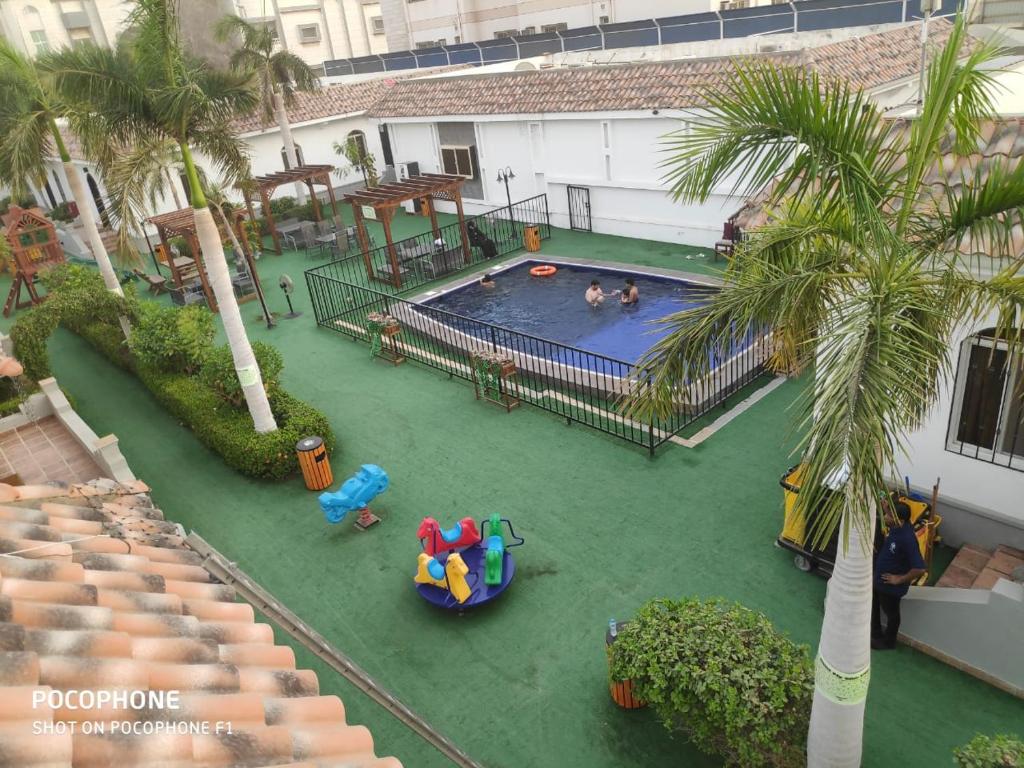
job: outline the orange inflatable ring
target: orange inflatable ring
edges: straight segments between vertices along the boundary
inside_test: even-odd
[[[554,275],[557,271],[556,267],[552,265],[541,265],[531,268],[529,271],[532,276],[546,277]]]

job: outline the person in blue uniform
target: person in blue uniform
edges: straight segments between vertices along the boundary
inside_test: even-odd
[[[872,636],[871,645],[875,650],[888,650],[895,647],[900,625],[900,602],[909,589],[910,584],[925,572],[925,565],[911,521],[911,510],[907,504],[890,498],[883,502],[883,513],[888,530],[875,557],[871,625]],[[886,620],[883,628],[881,617],[883,612]]]

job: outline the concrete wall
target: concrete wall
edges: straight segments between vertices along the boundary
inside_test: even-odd
[[[990,590],[913,587],[902,603],[901,639],[913,646],[1017,696],[1024,698],[1024,609],[1024,586],[1002,579]]]

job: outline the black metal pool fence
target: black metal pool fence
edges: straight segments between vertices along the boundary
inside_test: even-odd
[[[640,419],[624,414],[623,396],[640,393],[650,385],[648,375],[636,371],[630,363],[407,300],[400,295],[431,281],[431,274],[420,274],[411,267],[400,291],[388,282],[368,277],[362,253],[313,268],[304,273],[318,325],[359,340],[373,343],[366,317],[373,312],[398,318],[402,332],[388,341],[400,355],[468,381],[476,381],[475,356],[489,352],[513,360],[517,374],[501,382],[502,394],[560,416],[568,423],[580,423],[647,449],[652,452],[764,373],[765,345],[762,338],[753,338],[750,344],[720,364],[709,376],[685,386],[676,397],[677,407],[667,418]],[[487,256],[475,245],[470,264],[460,264],[447,275],[474,267],[522,248],[522,227],[541,224],[543,238],[550,237],[550,225],[533,217],[519,217],[523,211],[538,210],[539,196],[474,218],[491,233],[507,235],[497,253]],[[387,255],[375,249],[372,264],[386,266]]]

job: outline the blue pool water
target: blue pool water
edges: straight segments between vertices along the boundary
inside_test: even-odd
[[[624,271],[556,263],[558,272],[552,277],[533,277],[529,273],[530,268],[546,262],[526,261],[505,270],[492,273],[497,286],[489,289],[474,283],[423,301],[424,305],[563,344],[630,364],[635,363],[661,338],[667,334],[667,329],[650,323],[672,313],[701,304],[714,289],[677,279],[636,274]],[[633,277],[641,297],[637,306],[622,306],[618,297],[609,297],[597,309],[585,302],[584,294],[593,279],[599,280],[605,293],[624,288],[626,277]],[[594,361],[560,350],[533,350],[542,356],[595,369]],[[462,328],[477,336],[480,332],[471,328]],[[446,322],[441,314],[436,318]]]

